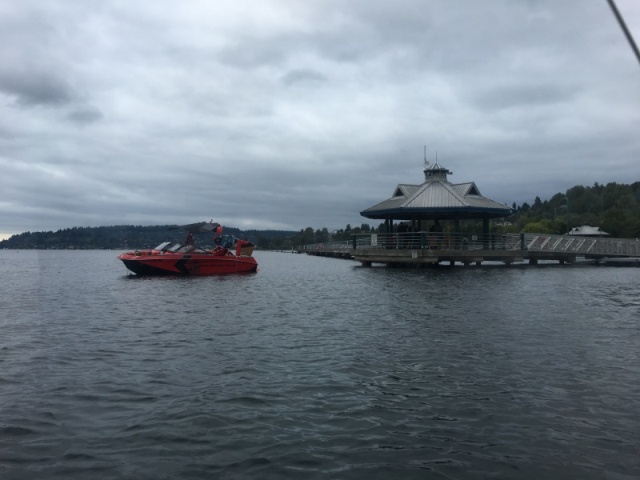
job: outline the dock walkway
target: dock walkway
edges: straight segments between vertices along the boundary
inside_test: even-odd
[[[541,261],[555,261],[561,263],[574,263],[580,259],[622,265],[640,265],[640,241],[633,239],[540,234],[495,234],[484,237],[471,235],[420,232],[416,233],[356,235],[351,241],[334,242],[306,245],[300,248],[298,252],[312,255],[353,259],[367,266],[377,263],[389,266],[423,266],[445,263],[453,266],[457,263],[465,265],[475,264],[480,265],[484,262],[500,262],[507,265],[525,262],[536,264]]]

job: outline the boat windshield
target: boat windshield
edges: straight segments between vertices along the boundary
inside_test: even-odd
[[[175,252],[182,246],[181,243],[177,243],[171,246],[172,247],[167,248],[168,251]]]
[[[171,242],[167,241],[160,244],[156,247],[155,246],[155,250],[159,250],[161,251],[165,249]]]

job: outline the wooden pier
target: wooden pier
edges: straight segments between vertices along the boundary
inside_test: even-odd
[[[311,255],[358,260],[364,267],[379,264],[394,266],[421,267],[439,265],[481,265],[485,262],[496,262],[506,265],[525,263],[531,265],[550,262],[556,262],[560,264],[573,264],[577,262],[591,261],[595,263],[612,264],[623,266],[640,266],[640,241],[632,239],[615,239],[600,237],[579,237],[564,235],[530,234],[514,234],[465,237],[459,234],[413,234],[398,234],[387,235],[381,234],[355,236],[351,241],[306,245],[298,251]]]

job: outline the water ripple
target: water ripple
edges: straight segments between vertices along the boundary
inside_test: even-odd
[[[6,284],[0,298],[4,313],[0,349],[0,478],[94,478],[98,479],[153,478],[516,478],[632,479],[640,476],[637,434],[640,429],[640,345],[638,269],[580,268],[487,268],[411,270],[360,267],[348,261],[261,252],[258,275],[201,278],[137,279],[126,274],[110,252],[21,252],[3,251]]]

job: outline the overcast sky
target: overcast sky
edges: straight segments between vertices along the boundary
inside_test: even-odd
[[[451,183],[474,181],[483,195],[508,205],[549,198],[574,186],[640,181],[640,67],[606,0],[322,0],[110,1],[0,0],[0,237],[27,231],[55,230],[75,226],[174,224],[212,219],[228,226],[253,229],[339,228],[373,222],[358,213],[390,196],[398,183],[422,184],[424,145],[429,159],[452,170]],[[615,0],[635,39],[640,44],[640,1]]]

